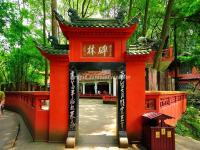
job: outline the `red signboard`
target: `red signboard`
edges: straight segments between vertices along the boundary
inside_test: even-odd
[[[83,45],[82,56],[85,57],[113,57],[113,44],[105,43],[86,43],[84,44]]]

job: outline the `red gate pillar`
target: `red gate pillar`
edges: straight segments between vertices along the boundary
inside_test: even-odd
[[[68,127],[68,101],[69,73],[69,61],[68,56],[55,56],[54,59],[50,59],[50,101],[49,120],[49,141],[52,142],[61,141],[65,141],[67,133]]]
[[[127,74],[126,83],[126,120],[126,128],[129,140],[131,141],[134,140],[141,140],[142,132],[142,116],[145,110],[145,63],[143,58],[139,60],[140,56],[134,56],[136,55],[133,56],[126,56],[126,76]],[[144,56],[145,55],[141,56],[144,57]]]

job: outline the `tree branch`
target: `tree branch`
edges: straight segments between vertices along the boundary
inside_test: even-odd
[[[82,12],[81,13],[83,19],[84,13],[84,9],[86,1],[87,0],[84,0],[82,4]]]
[[[89,6],[91,2],[91,0],[89,0],[84,14],[83,19],[87,13]]]
[[[145,13],[144,18],[144,22],[142,28],[142,36],[146,36],[147,26],[148,12],[150,0],[146,0]]]
[[[131,18],[131,14],[133,2],[133,0],[130,0],[129,5],[128,20]]]
[[[174,1],[175,0],[168,0],[168,4],[167,6],[165,18],[163,24],[161,35],[161,40],[162,40],[160,45],[159,48],[159,49],[156,54],[154,60],[153,68],[156,69],[158,69],[160,61],[160,59],[162,55],[162,51],[166,38],[167,33],[169,26],[170,17],[172,9],[172,8]]]

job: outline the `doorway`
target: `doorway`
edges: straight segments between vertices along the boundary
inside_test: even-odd
[[[91,147],[97,146],[104,147],[117,147],[117,117],[116,119],[117,114],[117,110],[116,103],[114,104],[104,104],[103,101],[103,96],[109,95],[109,88],[109,83],[112,83],[114,73],[110,70],[104,71],[106,70],[100,70],[96,71],[92,70],[94,71],[83,71],[82,70],[81,75],[86,77],[84,78],[80,77],[78,82],[82,89],[81,91],[85,91],[87,98],[80,98],[79,96],[79,108],[78,106],[79,112],[79,116],[78,137],[77,146],[80,147],[86,147],[84,146]],[[113,90],[110,94],[111,95],[113,95]],[[79,74],[78,72],[78,76],[79,78]],[[107,76],[107,78],[104,77]],[[116,90],[115,93],[117,92]],[[98,94],[98,99],[97,97]]]
[[[126,99],[125,90],[126,86],[125,77],[125,67],[124,63],[70,63],[70,82],[69,86],[70,94],[69,99],[70,97],[69,104],[69,132],[74,134],[75,133],[78,146],[112,146],[117,146],[120,135],[125,136],[124,132],[126,132]],[[107,89],[104,83],[106,81],[99,81],[99,87],[96,80],[94,80],[95,84],[94,86],[90,86],[90,90],[94,89],[94,93],[96,93],[104,88],[110,92],[106,94],[112,96],[112,93],[117,93],[116,105],[107,104],[103,104],[102,99],[95,99],[95,97],[84,99],[79,99],[79,91],[86,91],[86,89],[80,90],[79,85],[78,72],[88,71],[92,71],[113,70],[110,72],[115,72],[115,76],[117,74],[119,78],[112,78],[112,75],[108,82],[110,87]],[[117,82],[118,88],[111,88],[110,85]],[[114,79],[118,80],[114,82],[111,81]],[[81,84],[82,86],[86,84]],[[115,89],[118,91],[113,91]]]

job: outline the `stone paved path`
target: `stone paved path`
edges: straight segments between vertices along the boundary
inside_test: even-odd
[[[109,105],[102,104],[102,100],[91,100],[83,99],[80,101],[79,110],[79,118],[80,116],[79,123],[79,135],[78,146],[92,146],[92,147],[96,146],[113,147],[113,146],[117,147],[116,130],[116,105]]]
[[[80,150],[118,150],[116,136],[116,109],[115,105],[108,105],[110,104],[103,105],[101,100],[81,100],[80,105],[80,119],[79,128],[80,126],[78,145],[75,149]],[[18,114],[12,112],[6,111],[5,115],[0,117],[0,150],[60,150],[65,149],[64,144],[60,143],[33,142],[31,136],[22,119]],[[185,137],[180,136],[176,135],[176,150],[200,150],[200,141],[197,141],[191,138]],[[13,148],[12,145],[13,141],[17,132],[17,126],[19,122],[21,126],[21,129],[15,146]],[[139,149],[131,147],[128,149]]]
[[[18,130],[18,122],[16,118],[16,116],[17,114],[11,112],[5,111],[3,115],[0,114],[0,150],[4,150],[9,149],[13,147],[14,139],[15,141],[16,134]]]

